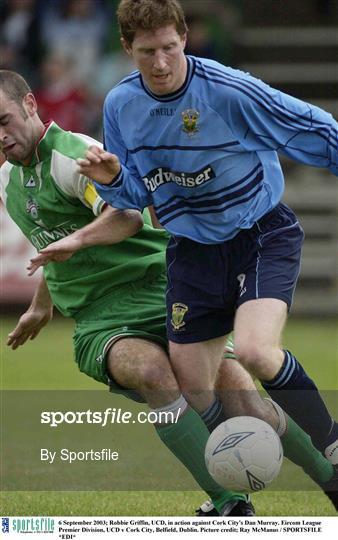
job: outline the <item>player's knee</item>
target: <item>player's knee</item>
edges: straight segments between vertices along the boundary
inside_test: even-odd
[[[181,371],[177,379],[180,390],[187,401],[194,409],[201,412],[207,409],[210,404],[213,400],[214,392],[214,381],[210,381],[207,377],[201,377],[199,371],[191,369],[187,371]]]
[[[162,391],[171,390],[178,388],[176,380],[169,364],[169,359],[165,364],[157,359],[153,359],[153,361],[148,361],[142,365],[139,369],[140,378],[140,382],[144,388],[154,391]]]
[[[216,375],[208,363],[209,357],[206,357],[203,362],[190,350],[175,343],[170,343],[170,357],[180,389],[185,398],[191,406],[197,410],[202,411],[206,409],[214,393],[214,387]]]
[[[254,375],[260,378],[265,371],[266,367],[269,363],[273,355],[273,348],[266,345],[260,344],[254,341],[249,342],[244,342],[235,344],[234,351],[236,358],[245,369]]]

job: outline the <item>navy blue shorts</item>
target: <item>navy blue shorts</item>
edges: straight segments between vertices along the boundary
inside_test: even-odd
[[[167,308],[167,336],[171,341],[179,343],[190,343],[203,341],[225,335],[233,329],[234,318],[237,307],[247,301],[260,298],[273,298],[283,300],[290,307],[300,268],[301,249],[304,237],[303,231],[294,213],[281,202],[277,207],[263,217],[250,229],[243,229],[232,239],[221,244],[203,244],[184,238],[172,237],[167,248],[167,268],[168,280],[166,300]]]

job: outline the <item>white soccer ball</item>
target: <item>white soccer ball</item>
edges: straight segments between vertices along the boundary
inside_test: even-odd
[[[208,440],[205,451],[205,461],[210,474],[217,483],[227,489],[248,493],[262,490],[266,487],[278,476],[283,460],[283,450],[279,437],[269,424],[255,417],[245,416],[230,418],[221,424],[213,431]]]

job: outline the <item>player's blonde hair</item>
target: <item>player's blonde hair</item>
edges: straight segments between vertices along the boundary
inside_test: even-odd
[[[130,46],[135,38],[136,31],[139,29],[148,31],[153,31],[168,25],[174,25],[179,35],[182,36],[188,31],[182,6],[177,0],[121,0],[117,10],[117,17],[121,35]]]

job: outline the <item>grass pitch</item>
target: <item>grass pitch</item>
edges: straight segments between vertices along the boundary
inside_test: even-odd
[[[172,516],[191,515],[206,497],[202,491],[189,491],[58,491],[3,491],[0,497],[0,514],[5,515],[22,515],[125,516],[154,515]],[[58,389],[69,390],[73,389],[92,390],[103,388],[100,384],[79,373],[76,365],[72,360],[73,356],[71,343],[72,323],[58,318],[44,330],[38,338],[14,352],[4,346],[7,333],[15,326],[15,318],[3,321],[1,328],[1,357],[2,361],[1,376],[2,389],[11,390],[47,390]],[[293,351],[298,357],[324,393],[332,408],[337,401],[338,387],[338,330],[337,321],[303,321],[291,320],[285,333],[285,346]],[[317,491],[266,491],[252,496],[258,516],[282,516],[326,516],[335,515],[331,505],[324,495]],[[126,408],[127,401],[123,398],[115,397],[112,405]],[[134,441],[136,448],[138,441]],[[155,447],[156,441],[153,433]]]

